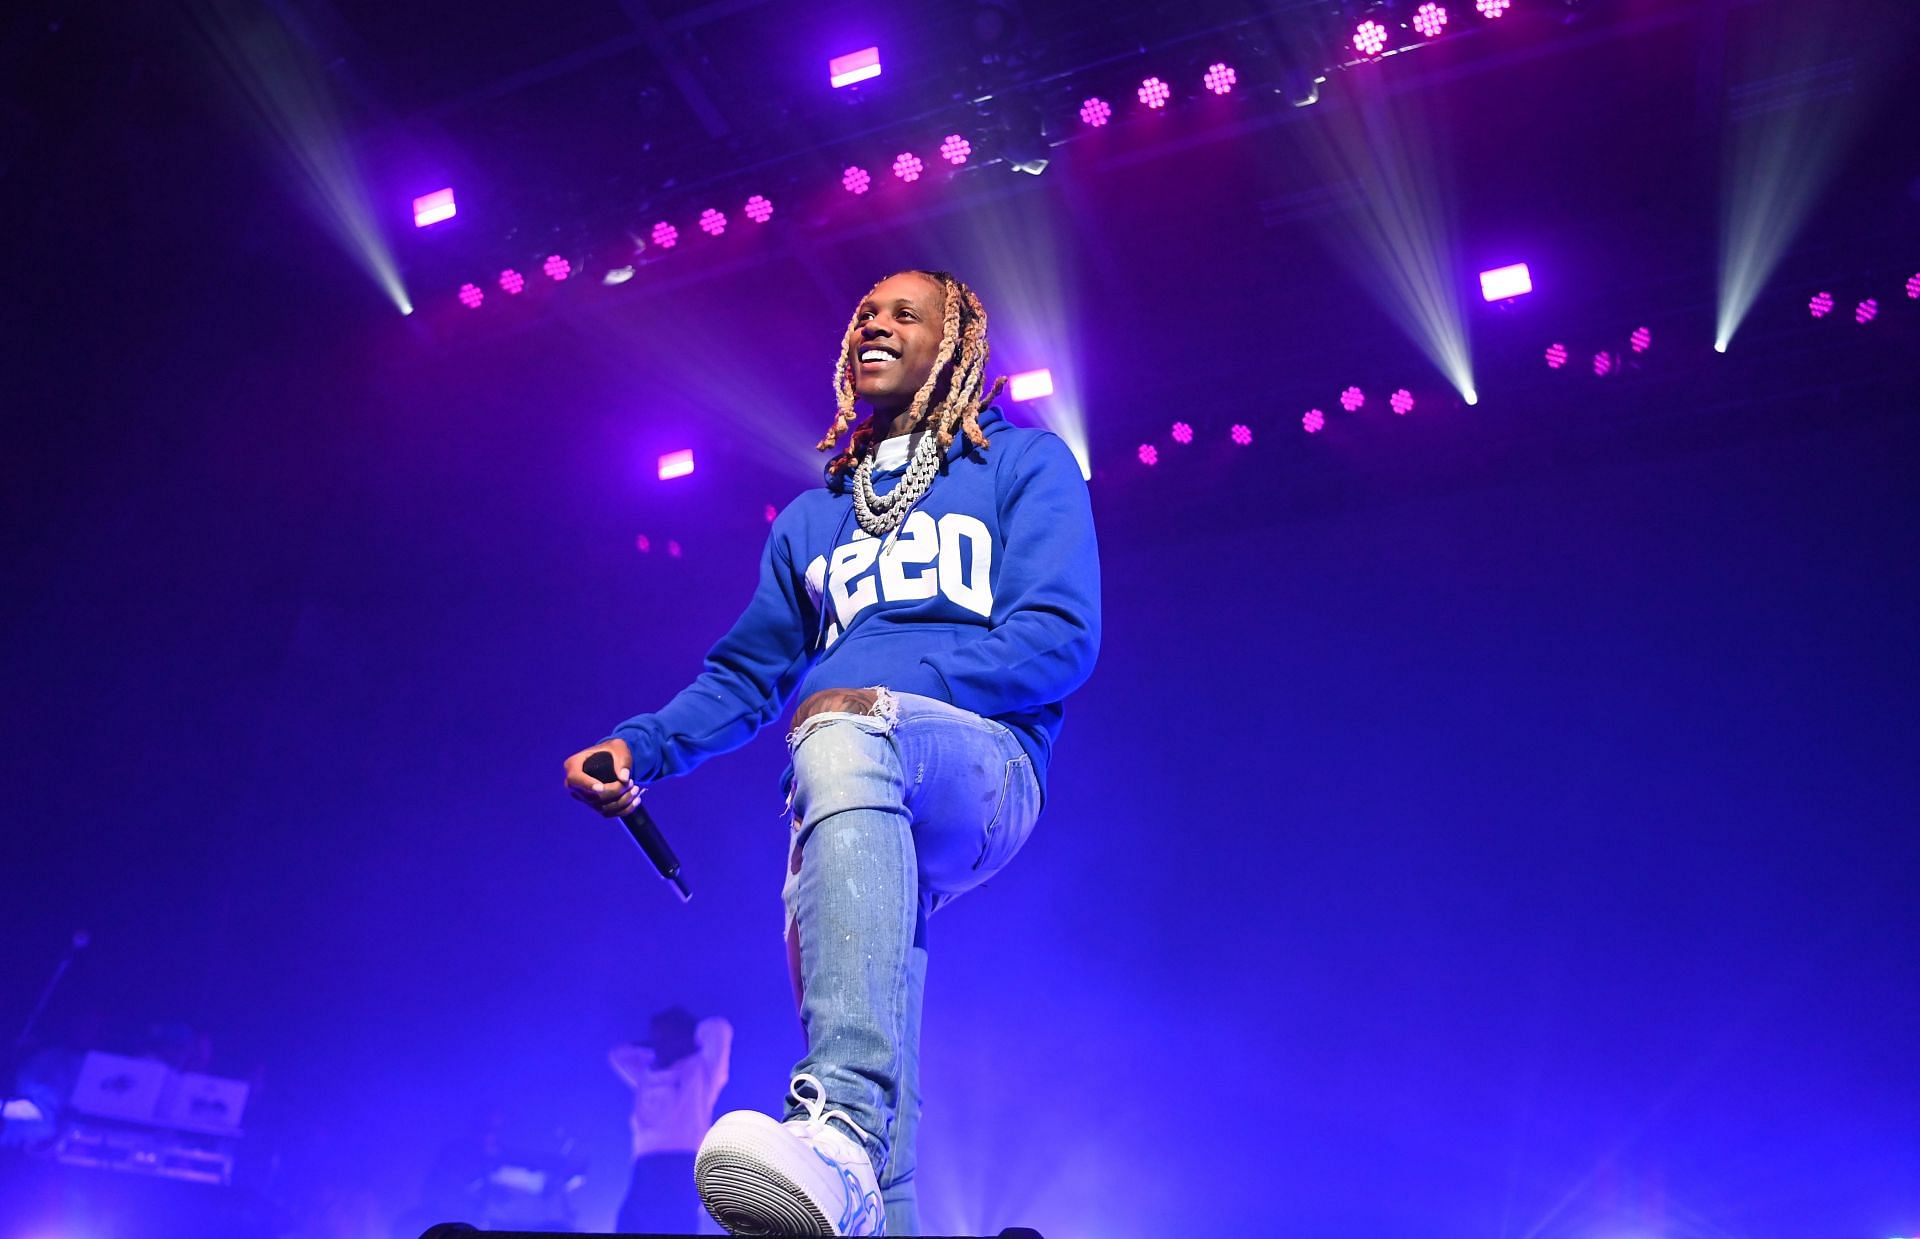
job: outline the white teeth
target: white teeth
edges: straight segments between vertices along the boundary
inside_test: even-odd
[[[883,350],[863,350],[859,357],[862,362],[879,361],[889,361],[894,360],[893,356]]]

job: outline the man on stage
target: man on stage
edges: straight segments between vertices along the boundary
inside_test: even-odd
[[[798,696],[788,738],[792,838],[784,890],[789,956],[806,1042],[781,1120],[748,1110],[724,1114],[701,1143],[695,1178],[708,1211],[734,1234],[913,1235],[918,1227],[913,1178],[927,917],[1004,867],[1026,840],[1039,814],[1063,700],[1092,673],[1100,632],[1098,557],[1088,494],[1073,454],[1054,434],[1012,426],[991,403],[1002,383],[985,388],[987,315],[973,291],[947,272],[910,270],[881,281],[858,306],[836,353],[837,416],[820,449],[853,432],[824,481],[795,499],[774,521],[753,599],[688,689],[566,760],[568,790],[607,817],[630,810],[646,785],[742,744]],[[581,770],[587,755],[611,749],[620,782],[602,785]]]

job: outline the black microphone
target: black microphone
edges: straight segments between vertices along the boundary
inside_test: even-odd
[[[683,902],[690,900],[691,893],[684,879],[680,876],[681,864],[643,804],[636,802],[635,806],[621,818],[622,823],[662,876],[676,888]],[[611,752],[603,749],[591,753],[581,767],[587,775],[602,783],[614,783],[619,781]]]

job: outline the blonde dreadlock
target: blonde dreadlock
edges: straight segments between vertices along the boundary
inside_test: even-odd
[[[1002,376],[982,395],[988,352],[986,311],[974,291],[949,272],[913,269],[940,285],[945,295],[941,346],[929,375],[908,409],[908,422],[934,430],[943,452],[951,446],[957,429],[975,446],[985,449],[990,443],[978,425],[978,414],[994,400],[1007,381]],[[860,313],[857,307],[843,336],[835,371],[837,417],[816,450],[830,451],[855,420],[854,357],[860,329]],[[855,429],[844,451],[827,465],[829,476],[839,477],[852,468],[873,448],[878,436],[871,419]],[[944,395],[933,403],[944,382]]]

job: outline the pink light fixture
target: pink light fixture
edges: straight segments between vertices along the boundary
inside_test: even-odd
[[[572,268],[570,262],[560,255],[550,255],[543,264],[543,272],[551,279],[557,282],[566,280],[571,273]]]
[[[1647,352],[1651,345],[1651,333],[1648,327],[1643,326],[1636,329],[1630,337],[1630,345],[1633,351],[1638,354]]]
[[[1549,367],[1556,370],[1562,368],[1569,359],[1569,352],[1564,344],[1556,342],[1550,345],[1545,352],[1545,360]]]
[[[858,166],[850,166],[844,170],[842,180],[843,187],[849,192],[858,195],[866,193],[871,185],[871,176],[865,169]]]
[[[770,524],[774,522],[778,514],[776,507],[772,504],[766,504],[763,509],[763,514],[765,522]]]
[[[1137,456],[1142,465],[1153,466],[1158,463],[1158,450],[1153,444],[1141,444],[1137,451]]]
[[[1406,415],[1414,406],[1415,400],[1410,391],[1403,388],[1392,393],[1389,400],[1389,406],[1396,415]]]
[[[1171,432],[1172,437],[1176,443],[1186,445],[1192,442],[1194,435],[1191,425],[1182,421],[1177,421],[1172,425]]]
[[[1079,115],[1085,125],[1092,127],[1100,127],[1108,123],[1112,114],[1111,104],[1098,97],[1090,97],[1080,106]]]
[[[764,223],[769,220],[774,210],[770,200],[761,195],[756,194],[749,198],[745,205],[744,210],[749,219],[756,223]]]
[[[476,309],[480,308],[484,300],[484,293],[478,286],[472,283],[465,283],[460,288],[458,293],[459,299],[467,308]]]
[[[960,134],[950,134],[943,141],[940,148],[940,156],[955,167],[967,162],[972,150],[970,142]]]
[[[1920,273],[1916,273],[1910,277],[1906,283],[1906,295],[1912,300],[1920,300]]]
[[[1835,301],[1830,293],[1822,291],[1817,293],[1810,299],[1808,307],[1811,316],[1817,319],[1825,318],[1833,309]]]
[[[1217,95],[1223,96],[1229,93],[1237,83],[1237,74],[1233,67],[1222,62],[1218,62],[1209,66],[1203,78],[1206,89]]]
[[[412,203],[416,228],[423,228],[456,216],[456,207],[453,190],[449,187],[413,199]]]
[[[1615,366],[1615,361],[1612,354],[1603,350],[1595,355],[1593,363],[1593,371],[1596,376],[1604,377],[1612,373]]]
[[[1302,424],[1305,431],[1310,434],[1322,432],[1325,424],[1325,416],[1321,410],[1314,408],[1309,410],[1302,416]]]
[[[1136,92],[1140,101],[1150,109],[1157,110],[1163,108],[1170,99],[1171,91],[1167,83],[1154,76],[1144,80]]]
[[[525,277],[515,269],[509,268],[501,271],[498,282],[501,289],[511,295],[518,295],[524,290]]]
[[[1423,3],[1418,9],[1413,17],[1412,24],[1416,31],[1424,37],[1431,39],[1441,35],[1449,19],[1448,12],[1443,5],[1436,3]]]
[[[1028,401],[1053,394],[1054,387],[1049,368],[1014,374],[1009,380],[1009,399],[1015,402]]]
[[[654,245],[663,249],[673,248],[677,243],[679,233],[676,227],[669,223],[662,221],[655,224],[650,232]]]
[[[703,231],[712,236],[718,236],[724,233],[727,225],[726,215],[716,209],[710,208],[703,211],[699,219],[699,225]]]
[[[1365,393],[1357,386],[1350,386],[1341,393],[1339,400],[1342,407],[1349,412],[1355,412],[1365,405]]]
[[[651,540],[648,535],[643,533],[636,536],[635,541],[635,547],[638,552],[643,553],[650,553],[651,549]]]
[[[877,46],[873,46],[831,58],[829,63],[830,83],[833,88],[844,87],[879,76],[883,72]]]
[[[668,480],[690,475],[694,470],[694,456],[691,448],[660,455],[657,462],[657,472],[660,480]]]
[[[910,183],[918,179],[924,170],[924,162],[917,156],[909,152],[901,152],[892,164],[893,173],[903,181]]]
[[[1870,323],[1877,316],[1879,307],[1876,299],[1869,298],[1860,302],[1856,307],[1854,316],[1857,324],[1864,325]]]
[[[1484,18],[1493,19],[1501,17],[1511,6],[1511,0],[1476,0],[1476,9]]]
[[[1356,50],[1365,56],[1378,56],[1384,51],[1388,38],[1388,30],[1378,22],[1366,19],[1357,26],[1352,37],[1352,44]]]
[[[1233,443],[1242,447],[1250,445],[1252,441],[1252,432],[1248,425],[1235,423],[1231,428],[1230,437]]]

